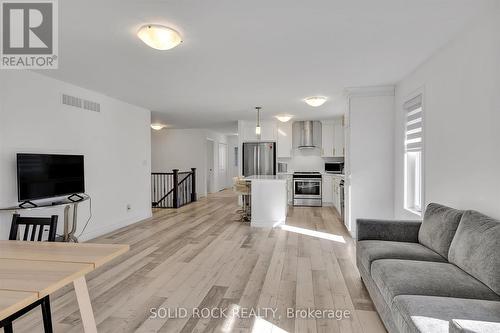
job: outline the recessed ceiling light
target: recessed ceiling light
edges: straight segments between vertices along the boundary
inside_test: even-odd
[[[166,26],[149,24],[151,25],[144,25],[138,30],[137,35],[144,43],[152,48],[159,50],[168,50],[174,48],[182,42],[182,38],[179,33],[175,30]]]
[[[287,115],[279,115],[275,117],[281,122],[285,122],[284,123],[289,121],[292,117],[293,116]]]
[[[314,107],[318,107],[322,105],[327,101],[327,97],[321,96],[315,96],[311,97],[308,97],[303,100],[309,105]]]
[[[161,124],[151,124],[151,128],[158,131],[166,127],[165,125]]]

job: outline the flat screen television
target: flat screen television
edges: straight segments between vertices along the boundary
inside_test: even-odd
[[[26,154],[17,154],[17,169],[18,201],[25,201],[76,194],[85,192],[84,179],[84,155],[78,155],[33,154]]]

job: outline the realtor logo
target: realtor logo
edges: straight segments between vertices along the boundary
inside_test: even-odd
[[[4,69],[56,69],[58,65],[57,4],[56,0],[33,0],[27,1],[17,0],[0,0],[1,7],[0,16],[2,21],[1,28],[1,49],[0,54],[1,58],[0,67]]]

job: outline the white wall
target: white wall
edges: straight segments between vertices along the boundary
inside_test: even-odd
[[[215,132],[203,129],[172,129],[166,128],[159,131],[151,130],[151,160],[153,172],[171,172],[171,170],[176,168],[182,171],[188,171],[193,167],[197,168],[197,174],[196,189],[199,197],[206,196],[207,192],[206,186],[207,172],[207,164],[206,151],[207,139],[214,140],[214,180],[217,191],[223,189],[228,185],[227,174],[224,178],[219,172],[218,163],[218,149],[219,143],[227,143],[227,139],[225,135]]]
[[[64,82],[56,80],[28,71],[0,71],[0,206],[17,204],[16,175],[16,153],[20,152],[81,154],[85,155],[85,174],[86,190],[92,198],[92,219],[81,239],[88,239],[151,216],[150,187],[150,112],[146,110]],[[61,105],[62,92],[101,103],[101,113]],[[0,239],[7,239],[11,216],[3,212],[0,216]],[[89,215],[89,207],[86,203],[80,206],[78,235]],[[45,215],[62,212],[59,210],[39,212]],[[58,230],[62,230],[62,215],[60,217]],[[131,210],[127,212],[126,205],[131,204]],[[25,214],[37,214],[33,211]]]
[[[403,207],[403,111],[402,106],[408,96],[418,89],[424,89],[424,106],[425,128],[424,138],[425,202],[437,202],[462,209],[475,209],[500,219],[500,32],[500,11],[497,6],[497,10],[490,13],[457,37],[396,86],[396,94],[395,169],[396,173],[395,190],[395,215],[400,218],[418,217],[406,212]]]
[[[193,167],[197,168],[197,180],[196,189],[199,197],[206,195],[205,152],[204,146],[202,144],[204,137],[202,132],[197,129],[182,130],[176,129],[163,129],[159,131],[151,130],[151,163],[153,172],[170,172],[174,169],[178,169],[182,171],[188,171]]]
[[[393,168],[394,154],[393,150],[394,144],[393,130],[394,96],[385,93],[380,95],[354,95],[350,97],[347,133],[349,137],[347,141],[346,186],[347,210],[346,226],[354,237],[356,233],[356,218],[394,218],[394,181]],[[385,88],[381,90],[385,92]]]

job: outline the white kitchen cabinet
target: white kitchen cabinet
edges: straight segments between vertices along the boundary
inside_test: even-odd
[[[277,125],[275,121],[264,121],[262,122],[261,123],[261,136],[260,141],[277,141]]]
[[[322,177],[322,202],[325,204],[329,204],[333,203],[333,179],[332,175],[324,174]]]
[[[335,155],[335,149],[334,145],[335,135],[335,123],[332,121],[322,121],[321,123],[322,125],[321,130],[322,142],[322,146],[321,153],[322,157],[334,157]]]
[[[340,214],[341,209],[340,196],[341,198],[340,191],[340,184],[342,180],[342,178],[338,176],[333,176],[332,186],[333,194],[333,205],[339,214]]]
[[[338,184],[336,180],[335,180],[332,182],[333,186],[333,205],[338,212],[339,210],[338,202],[339,194],[339,188]]]
[[[287,200],[289,205],[292,205],[293,203],[293,195],[294,191],[293,184],[293,179],[292,175],[286,175],[287,185]]]
[[[288,122],[284,123],[280,122],[277,127],[277,158],[288,158],[292,157],[292,122]]]
[[[335,121],[334,127],[333,152],[333,156],[336,157],[344,157],[345,148],[344,127],[344,123],[343,119],[338,119],[340,120]]]
[[[275,121],[261,121],[261,135],[260,140],[257,136],[255,132],[256,122],[252,121],[238,121],[239,134],[242,142],[254,141],[277,141],[277,127]]]

